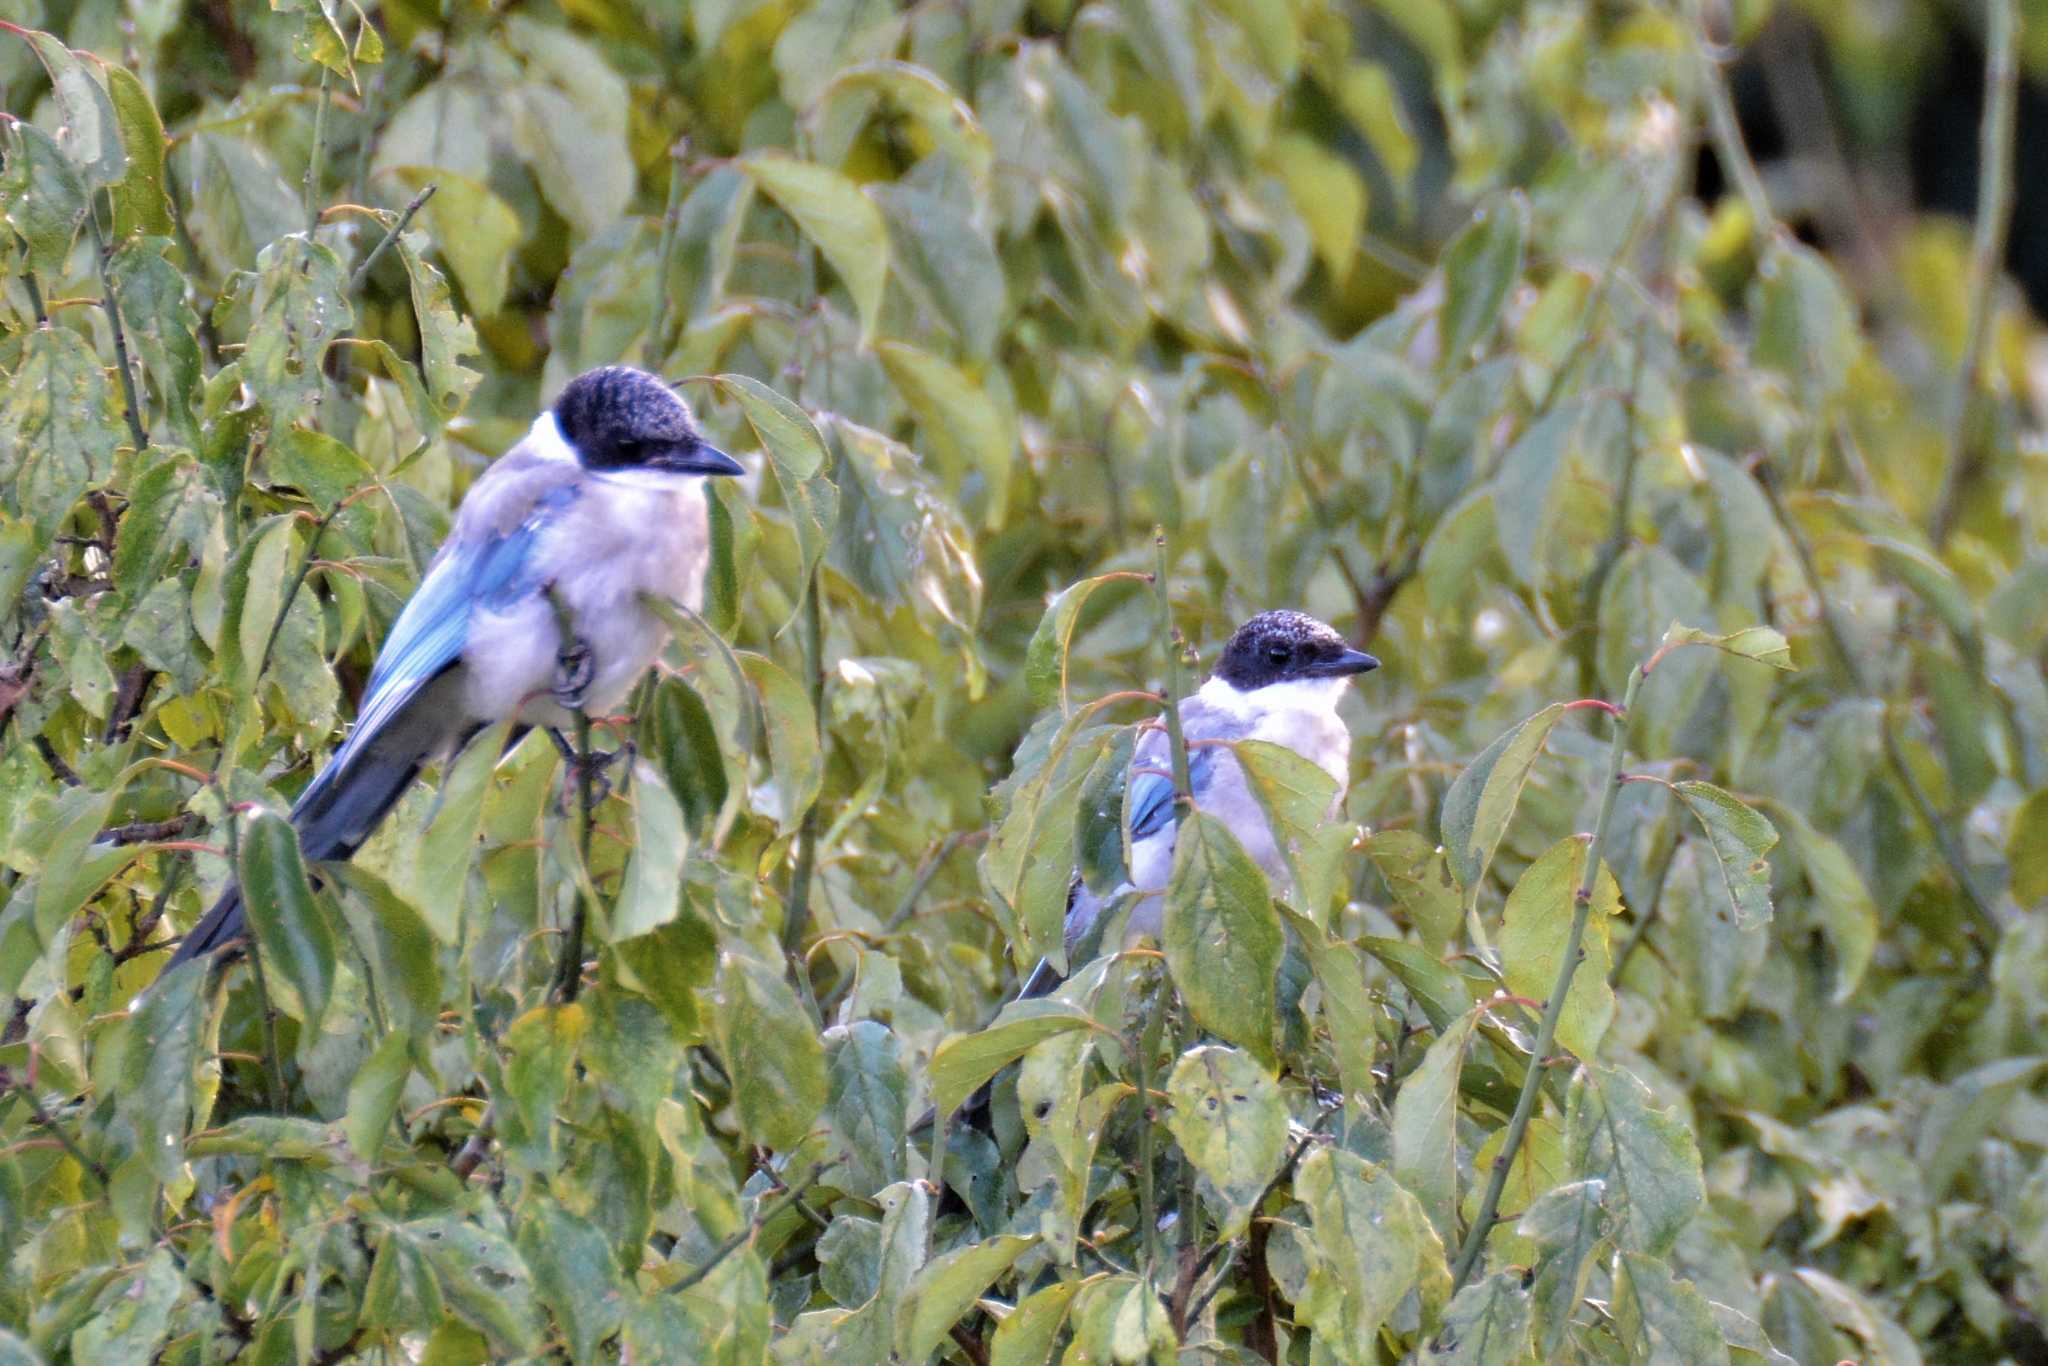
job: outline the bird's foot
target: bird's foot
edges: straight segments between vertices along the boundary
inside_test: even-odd
[[[595,676],[594,654],[587,643],[579,638],[575,638],[558,651],[552,693],[559,705],[571,710],[581,709]]]
[[[572,743],[557,729],[550,727],[548,733],[566,765],[564,805],[575,800],[585,774],[590,778],[593,808],[611,796],[613,786],[609,773],[613,766],[623,759],[629,772],[636,749],[630,741],[612,751],[593,751],[581,755]]]

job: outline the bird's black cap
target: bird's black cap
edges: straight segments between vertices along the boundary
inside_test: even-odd
[[[1332,627],[1305,613],[1289,610],[1276,610],[1259,613],[1242,624],[1228,642],[1215,674],[1241,692],[1285,682],[1356,675],[1378,667],[1379,661],[1369,654],[1350,648]]]
[[[596,471],[642,469],[681,474],[738,475],[744,467],[702,439],[687,403],[659,378],[636,367],[618,365],[593,369],[577,377],[563,391],[552,407],[558,427],[585,467]]]

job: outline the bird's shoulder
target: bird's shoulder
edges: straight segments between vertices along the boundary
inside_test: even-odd
[[[473,484],[460,507],[452,539],[466,541],[498,539],[512,534],[540,509],[573,499],[585,476],[579,466],[534,450],[524,440],[492,464]]]

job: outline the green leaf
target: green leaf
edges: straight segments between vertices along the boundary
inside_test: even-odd
[[[825,1112],[834,1134],[835,1151],[843,1155],[853,1189],[876,1190],[902,1179],[908,1085],[898,1040],[888,1028],[870,1019],[826,1030],[825,1043],[829,1089]]]
[[[458,357],[481,353],[472,323],[456,310],[444,275],[421,255],[420,235],[402,232],[394,245],[407,270],[412,305],[420,339],[420,368],[428,397],[437,415],[445,420],[458,414],[482,376],[460,364]]]
[[[1378,1039],[1374,1021],[1383,1013],[1366,984],[1365,964],[1358,950],[1348,944],[1331,941],[1322,926],[1283,907],[1282,912],[1293,930],[1321,991],[1321,1004],[1344,1089],[1349,1096],[1375,1095],[1380,1081],[1374,1072]]]
[[[7,510],[30,520],[36,528],[38,558],[88,489],[112,475],[114,449],[131,441],[111,405],[105,371],[81,335],[69,329],[39,328],[27,334],[0,403],[0,484]]]
[[[1160,937],[1168,966],[1193,1019],[1202,1028],[1244,1048],[1270,1067],[1274,1061],[1275,978],[1284,949],[1284,937],[1263,875],[1220,819],[1197,810],[1180,821]]]
[[[1657,1255],[1667,1252],[1705,1198],[1699,1153],[1683,1120],[1672,1109],[1654,1109],[1649,1088],[1625,1071],[1585,1063],[1574,1077],[1569,1090],[1565,1135],[1567,1158],[1575,1179],[1597,1178],[1606,1182],[1622,1213],[1618,1239],[1625,1250]]]
[[[1728,634],[1716,634],[1675,622],[1665,632],[1660,649],[1693,644],[1705,645],[1740,658],[1750,659],[1784,671],[1796,669],[1789,646],[1782,634],[1773,628],[1762,626],[1750,626]]]
[[[1507,898],[1498,946],[1508,988],[1517,995],[1548,1002],[1561,969],[1579,881],[1583,873],[1589,836],[1570,836],[1551,847],[1524,872]],[[1557,1041],[1582,1059],[1594,1057],[1615,1013],[1614,994],[1608,985],[1610,920],[1621,911],[1620,891],[1612,873],[1603,860],[1595,879],[1590,912],[1579,946],[1580,956],[1557,1028]]]
[[[1673,790],[1706,830],[1733,910],[1737,927],[1746,929],[1767,924],[1771,918],[1770,867],[1764,855],[1778,842],[1778,832],[1764,816],[1731,794],[1705,781],[1689,780],[1673,784]]]
[[[1668,1265],[1654,1257],[1623,1251],[1614,1302],[1616,1334],[1634,1361],[1708,1366],[1729,1361],[1725,1341],[1707,1299],[1692,1282],[1678,1278]]]
[[[1119,728],[1112,742],[1098,751],[1075,799],[1075,862],[1086,890],[1099,897],[1108,897],[1129,880],[1128,826],[1124,815],[1130,776],[1130,767],[1140,728],[1133,726]]]
[[[447,945],[461,941],[464,897],[474,861],[484,802],[492,786],[492,779],[509,727],[502,722],[472,739],[447,769],[434,813],[420,839],[412,882],[413,902],[422,910],[435,937]]]
[[[748,652],[737,654],[742,668],[756,691],[766,724],[768,749],[781,806],[780,819],[784,831],[793,830],[818,796],[823,780],[823,761],[816,722],[808,697],[796,680],[766,657]]]
[[[100,1362],[148,1362],[158,1359],[158,1350],[171,1328],[172,1312],[186,1291],[186,1280],[171,1250],[159,1247],[139,1269],[116,1280],[100,1295],[101,1312],[79,1327],[68,1345],[73,1360]]]
[[[1474,992],[1468,981],[1434,954],[1416,945],[1399,940],[1369,936],[1359,939],[1359,946],[1389,968],[1408,990],[1436,1030],[1443,1032],[1473,1004]]]
[[[796,223],[801,232],[817,246],[851,295],[861,321],[862,344],[874,339],[888,268],[888,236],[881,213],[852,180],[831,168],[803,161],[777,151],[763,150],[747,154],[737,163]]]
[[[1431,1301],[1440,1304],[1449,1297],[1449,1276],[1441,1244],[1416,1200],[1385,1170],[1348,1151],[1324,1147],[1312,1152],[1302,1163],[1293,1182],[1296,1195],[1308,1208],[1320,1257],[1310,1269],[1308,1288],[1297,1308],[1324,1341],[1368,1345],[1411,1290],[1420,1290],[1427,1318]],[[1365,1361],[1372,1357],[1356,1353],[1347,1359]]]
[[[742,1128],[758,1144],[784,1151],[793,1148],[813,1129],[828,1099],[829,1086],[823,1046],[780,968],[730,948],[720,955],[714,995],[714,1027],[721,1055],[734,1086],[734,1099]]]
[[[1446,791],[1440,820],[1449,865],[1465,890],[1466,903],[1470,904],[1514,813],[1523,788],[1552,728],[1564,714],[1563,704],[1552,704],[1512,727],[1497,738],[1462,771]]]
[[[1518,1366],[1527,1359],[1531,1344],[1531,1301],[1520,1274],[1502,1271],[1468,1284],[1454,1297],[1438,1330],[1419,1360],[1429,1366]]]
[[[1534,1242],[1540,1250],[1531,1291],[1542,1336],[1541,1349],[1544,1358],[1553,1358],[1572,1318],[1577,1314],[1589,1279],[1607,1245],[1612,1222],[1605,1204],[1609,1187],[1605,1180],[1593,1179],[1557,1185],[1530,1204],[1515,1227],[1518,1235]]]
[[[1475,359],[1476,348],[1491,336],[1511,289],[1520,280],[1530,219],[1529,200],[1518,190],[1484,203],[1444,250],[1445,296],[1441,324],[1441,367],[1450,373],[1463,369]]]
[[[840,514],[834,526],[829,562],[870,598],[887,607],[909,603],[941,643],[974,630],[980,616],[982,585],[971,534],[964,519],[907,445],[837,416],[830,424],[840,458],[833,477],[841,495]]]
[[[1278,1171],[1286,1155],[1289,1117],[1273,1075],[1244,1051],[1214,1044],[1192,1048],[1177,1061],[1166,1087],[1172,1106],[1166,1124],[1183,1152],[1212,1189],[1208,1193],[1221,1238],[1237,1237],[1246,1227],[1268,1182]]]
[[[1058,592],[1049,602],[1027,645],[1023,672],[1033,703],[1042,709],[1058,703],[1063,714],[1071,712],[1068,684],[1071,643],[1083,609],[1097,590],[1109,583],[1130,581],[1132,576],[1126,572],[1083,579]]]
[[[957,490],[964,509],[980,508],[984,525],[999,526],[1006,515],[1011,472],[1018,459],[1018,440],[1013,416],[985,384],[977,384],[963,371],[942,358],[900,341],[883,341],[875,349],[889,379],[917,419],[922,441],[935,467]]]
[[[2033,792],[2015,811],[2010,822],[2005,848],[2011,871],[2011,893],[2021,908],[2031,908],[2048,896],[2048,787]]]
[[[50,76],[60,121],[56,141],[85,183],[96,189],[118,183],[126,169],[127,159],[121,140],[121,125],[112,100],[78,54],[50,34],[8,26],[29,43]]]
[[[265,450],[264,460],[271,487],[294,487],[323,515],[329,514],[346,496],[376,480],[375,471],[348,447],[323,433],[294,426],[276,434]]]
[[[1789,836],[1789,843],[1803,866],[1835,955],[1835,984],[1829,1000],[1839,1006],[1851,999],[1872,961],[1879,933],[1879,915],[1873,896],[1848,853],[1834,839],[1815,828],[1805,817],[1779,801],[1769,805]],[[2044,838],[2048,838],[2048,804],[2043,804]]]
[[[349,296],[347,272],[332,250],[300,233],[272,242],[258,254],[248,340],[241,358],[243,380],[270,413],[274,428],[314,417],[323,385],[322,369],[328,347],[354,324],[354,311]]]
[[[189,182],[197,187],[196,202],[187,210],[190,229],[211,267],[220,274],[247,269],[269,245],[304,227],[301,199],[284,181],[265,151],[250,142],[218,132],[195,132],[189,140]]]
[[[821,158],[836,163],[842,161],[869,109],[878,103],[913,122],[932,143],[951,157],[966,174],[971,185],[978,188],[988,185],[994,161],[993,145],[970,107],[930,69],[902,61],[868,61],[845,67],[845,47],[841,35],[835,34],[832,62],[840,68],[806,112],[806,122],[815,129],[838,129],[839,148],[820,147]],[[822,3],[805,18],[821,16],[832,7]],[[859,119],[842,114],[840,106],[851,106],[859,111]],[[888,6],[874,5],[877,20],[888,11]],[[777,59],[781,62],[784,47],[778,42]]]
[[[1565,472],[1594,406],[1594,400],[1572,398],[1564,401],[1530,425],[1503,456],[1490,490],[1495,532],[1500,549],[1519,582],[1532,589],[1544,581],[1548,551],[1556,540]],[[1467,554],[1455,558],[1468,562],[1476,553],[1468,544]],[[1448,546],[1439,558],[1452,559]]]
[[[209,964],[192,960],[164,975],[145,995],[128,1020],[118,1054],[119,1069],[113,1095],[116,1114],[125,1120],[135,1136],[135,1149],[158,1182],[178,1180],[185,1160],[186,1129],[195,1100],[194,1070],[204,1049],[204,990]]]
[[[1085,1282],[1056,1281],[1026,1296],[998,1326],[989,1345],[991,1366],[1047,1366],[1076,1294]]]
[[[517,1225],[518,1248],[531,1273],[542,1302],[551,1309],[566,1338],[574,1362],[601,1360],[599,1344],[617,1332],[622,1324],[624,1292],[615,1255],[598,1226],[545,1196],[537,1195],[522,1205]]]
[[[196,450],[201,443],[194,402],[203,389],[203,367],[197,339],[198,319],[186,298],[186,280],[167,255],[173,244],[161,236],[128,242],[112,256],[109,271],[129,345],[144,363],[176,438]],[[117,546],[117,556],[126,549],[125,538]]]
[[[1368,193],[1364,180],[1350,162],[1319,139],[1303,134],[1284,134],[1274,139],[1266,149],[1266,160],[1285,185],[1331,281],[1340,288],[1348,278],[1366,220]]]
[[[156,110],[137,75],[124,66],[108,64],[102,68],[126,157],[126,168],[119,181],[112,186],[113,240],[121,244],[136,236],[171,238],[176,231],[166,188],[166,135]]]
[[[725,803],[729,790],[723,755],[712,718],[700,693],[681,677],[669,676],[659,679],[645,721],[651,733],[644,747],[661,768],[665,787],[679,808],[689,839],[704,840]]]
[[[351,1149],[364,1161],[374,1161],[391,1126],[404,1084],[412,1070],[410,1038],[395,1029],[386,1035],[358,1068],[350,1084],[343,1128]]]
[[[766,455],[795,526],[805,580],[828,548],[837,515],[837,492],[826,477],[830,459],[820,434],[808,415],[792,401],[749,376],[729,374],[714,376],[712,382],[738,402]]]
[[[1457,1188],[1457,1100],[1464,1057],[1481,1012],[1475,1008],[1438,1036],[1425,1053],[1422,1061],[1402,1082],[1393,1107],[1394,1174],[1421,1203],[1441,1237],[1456,1237]]]
[[[0,129],[5,134],[6,164],[0,172],[0,200],[7,222],[26,244],[28,268],[54,278],[62,277],[86,209],[86,186],[55,140],[31,123],[9,119]]]
[[[1320,765],[1292,748],[1259,740],[1244,740],[1233,743],[1232,751],[1293,875],[1293,895],[1307,914],[1318,920],[1327,915],[1337,892],[1338,870],[1330,853],[1349,850],[1352,832],[1334,820],[1340,800],[1339,785]]]
[[[1060,727],[1042,764],[1014,790],[1007,813],[988,840],[980,862],[981,874],[1000,907],[1012,916],[1023,959],[1047,957],[1064,972],[1068,967],[1063,929],[1076,863],[1077,814],[1083,788],[1102,751],[1112,746],[1111,731],[1100,727],[1075,735],[1085,721],[1085,714],[1070,718]]]
[[[1085,1010],[1070,1002],[1055,997],[1013,1001],[1002,1009],[988,1028],[969,1034],[952,1034],[942,1041],[932,1055],[929,1072],[935,1107],[941,1115],[950,1115],[986,1080],[1040,1042],[1071,1030],[1101,1028]]]
[[[1413,830],[1391,829],[1374,832],[1365,842],[1365,853],[1386,882],[1425,946],[1440,953],[1457,933],[1462,915],[1462,900],[1458,884],[1451,875],[1445,850]]]
[[[252,818],[239,840],[239,878],[249,923],[261,952],[261,968],[280,1007],[313,1030],[324,1016],[334,982],[335,948],[332,931],[312,892],[300,854],[297,834],[287,818],[265,809]]]
[[[328,874],[350,893],[340,899],[341,909],[364,961],[369,965],[372,987],[383,1006],[392,1032],[416,1037],[438,1017],[441,1003],[441,981],[434,938],[420,912],[368,869],[353,861],[328,865]]]
[[[651,932],[674,919],[679,912],[684,866],[691,847],[680,806],[653,765],[636,760],[631,784],[633,839],[622,882],[610,912],[609,934],[615,942]]]
[[[952,332],[969,362],[982,366],[991,361],[1009,308],[1001,260],[986,229],[952,196],[899,182],[871,186],[867,192],[883,210],[890,235],[892,267],[896,280]]]
[[[1006,1234],[973,1245],[957,1248],[934,1259],[913,1277],[899,1304],[895,1339],[900,1360],[925,1361],[947,1335],[949,1329],[969,1311],[984,1292],[1015,1263],[1024,1252],[1038,1244],[1039,1236]]]
[[[1757,270],[1751,307],[1755,322],[1754,358],[1758,365],[1785,374],[1805,401],[1816,406],[1833,398],[1842,388],[1859,345],[1855,309],[1837,277],[1818,253],[1786,236],[1775,235]]]
[[[489,1336],[502,1355],[533,1351],[541,1335],[531,1273],[511,1242],[496,1232],[450,1214],[397,1225],[391,1235],[407,1239],[433,1271],[448,1305],[464,1320]]]

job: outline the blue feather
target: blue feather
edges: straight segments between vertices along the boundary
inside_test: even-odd
[[[1174,781],[1163,773],[1148,771],[1133,774],[1130,783],[1130,837],[1134,843],[1161,831],[1173,817],[1174,799]],[[1199,795],[1205,785],[1215,748],[1207,745],[1194,749],[1189,758],[1190,782],[1195,794]]]

